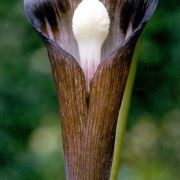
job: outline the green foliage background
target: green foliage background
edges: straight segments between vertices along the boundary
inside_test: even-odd
[[[26,19],[23,10],[23,4],[22,0],[15,0],[11,1],[1,0],[0,3],[0,180],[42,180],[65,179],[64,170],[64,164],[62,146],[59,129],[60,125],[58,115],[58,105],[53,81],[50,66],[45,48],[43,44]],[[178,105],[180,98],[180,67],[179,63],[180,55],[180,22],[180,7],[179,0],[161,0],[155,14],[143,33],[141,44],[141,49],[134,88],[123,151],[122,163],[119,175],[121,180],[178,180],[180,177],[179,171],[180,165],[180,113]]]

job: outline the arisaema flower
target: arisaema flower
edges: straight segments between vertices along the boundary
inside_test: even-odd
[[[112,160],[118,114],[120,107],[136,43],[145,25],[154,12],[158,0],[82,0],[25,0],[25,9],[27,17],[47,46],[53,73],[56,84],[60,107],[62,129],[67,179],[76,180],[100,180],[109,178]]]

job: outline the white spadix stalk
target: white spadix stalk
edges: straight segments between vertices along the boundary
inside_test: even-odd
[[[101,49],[104,42],[107,37],[109,30],[110,23],[110,19],[107,11],[103,3],[98,0],[83,0],[78,6],[74,13],[74,14],[72,22],[72,27],[74,35],[79,47],[80,60],[81,66],[84,72],[87,83],[88,88],[89,90],[89,83],[93,76],[97,68],[100,63],[101,57]]]

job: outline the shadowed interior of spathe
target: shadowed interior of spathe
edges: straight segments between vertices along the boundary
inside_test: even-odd
[[[72,28],[72,19],[74,11],[80,2],[80,0],[25,0],[24,4],[27,17],[34,27],[39,33],[44,33],[47,37],[54,41],[65,51],[73,56],[78,63],[79,61],[79,55],[78,46],[76,41],[73,35]],[[126,43],[128,38],[139,28],[143,28],[144,25],[153,13],[157,4],[158,0],[102,0],[109,14],[111,23],[110,26],[110,31],[107,39],[104,44],[102,49],[101,60],[102,61],[114,51],[118,47],[122,47]]]
[[[74,10],[77,6],[79,2],[78,0],[71,1],[69,0],[25,0],[24,3],[26,13],[27,17],[34,27],[38,32],[39,33],[44,33],[44,35],[48,38],[49,38],[55,42],[64,50],[70,54],[73,55],[74,58],[78,60],[79,58],[78,47],[73,34],[72,31],[72,18]]]

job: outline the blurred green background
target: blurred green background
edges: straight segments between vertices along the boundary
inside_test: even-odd
[[[42,42],[25,18],[22,0],[12,0],[14,1],[1,0],[0,3],[0,180],[65,180],[64,164],[58,112],[58,106],[53,79],[52,78],[50,66],[45,48]],[[123,156],[119,176],[121,180],[180,180],[180,111],[178,105],[180,98],[180,66],[179,62],[180,56],[180,7],[179,0],[161,0],[158,6],[156,13],[148,24],[143,34],[141,44],[141,49],[133,93],[126,134],[123,150]]]

